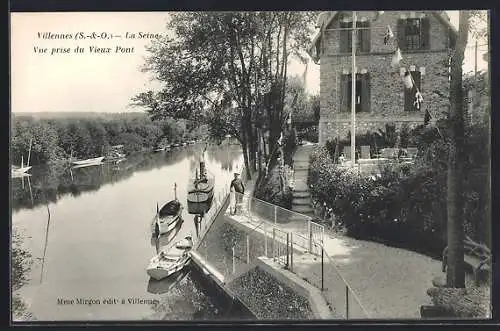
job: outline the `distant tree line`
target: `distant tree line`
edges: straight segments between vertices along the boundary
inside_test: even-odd
[[[11,162],[16,165],[20,165],[22,155],[26,164],[28,156],[30,140],[32,140],[30,161],[31,165],[43,164],[60,160],[67,160],[71,155],[75,158],[86,158],[104,155],[112,145],[123,145],[127,154],[138,151],[150,149],[159,144],[168,144],[205,137],[206,128],[192,121],[167,118],[154,122],[145,114],[140,114],[136,116],[123,116],[118,114],[114,116],[88,118],[75,118],[71,117],[63,118],[35,118],[31,116],[13,116],[11,126]]]

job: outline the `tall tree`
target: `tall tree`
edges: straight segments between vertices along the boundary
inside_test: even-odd
[[[312,13],[298,12],[193,12],[171,14],[171,19],[168,25],[174,36],[154,42],[150,48],[151,55],[147,60],[144,70],[155,73],[158,80],[164,84],[160,92],[147,92],[139,94],[131,100],[137,105],[145,106],[153,119],[159,119],[169,116],[176,118],[188,118],[208,123],[212,135],[222,138],[227,134],[231,134],[239,140],[242,146],[248,176],[251,165],[255,169],[255,157],[258,144],[258,126],[267,121],[271,130],[270,142],[273,146],[278,139],[283,119],[283,103],[288,61],[291,54],[299,55],[309,41],[310,32],[308,23],[315,21]]]
[[[459,20],[459,25],[457,42],[452,54],[451,61],[450,100],[450,113],[449,117],[451,126],[449,148],[447,180],[447,232],[448,254],[447,283],[448,287],[462,288],[465,287],[464,254],[464,219],[462,189],[464,150],[464,121],[463,102],[462,69],[464,58],[464,54],[468,39],[470,11],[460,11]]]

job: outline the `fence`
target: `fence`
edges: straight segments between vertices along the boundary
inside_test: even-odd
[[[247,272],[258,257],[264,256],[271,258],[280,265],[302,278],[316,287],[321,289],[325,298],[331,304],[335,317],[343,319],[366,319],[370,316],[355,292],[341,274],[334,262],[328,255],[323,246],[324,240],[324,226],[313,222],[311,217],[294,212],[269,203],[256,198],[235,193],[233,199],[239,201],[238,216],[246,219],[244,235],[233,242],[227,255],[223,256],[219,266],[214,257],[214,264],[225,276],[228,282],[237,278]],[[203,231],[207,231],[213,221],[225,203],[231,203],[227,200],[229,193],[229,187],[221,190],[219,194],[214,198],[214,206],[205,216],[207,221]],[[309,258],[304,262],[304,253],[309,253],[315,256],[314,262]],[[241,171],[242,179],[246,177],[245,168]]]
[[[323,225],[313,222],[311,217],[294,212],[269,203],[253,197],[246,197],[246,201],[242,198],[239,214],[247,218],[250,224],[258,224],[251,232],[261,237],[263,246],[262,255],[271,258],[284,268],[296,274],[316,287],[321,289],[327,301],[331,303],[336,317],[344,319],[365,319],[370,316],[355,292],[343,277],[333,261],[324,249],[324,233],[325,229]],[[250,240],[247,251],[257,251],[250,245],[259,245],[257,241]],[[307,262],[305,262],[303,253],[309,253],[317,257],[315,259],[307,258]]]

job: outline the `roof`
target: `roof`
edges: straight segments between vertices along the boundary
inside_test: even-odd
[[[330,12],[323,12],[318,16],[318,20],[315,27],[318,29],[321,29],[321,26],[328,26],[338,15],[341,11],[332,11]],[[456,27],[451,24],[450,18],[445,11],[431,11],[442,24],[449,28],[458,36],[458,31]],[[313,39],[313,40],[307,51],[312,58],[313,49],[321,37],[321,31],[318,31]]]

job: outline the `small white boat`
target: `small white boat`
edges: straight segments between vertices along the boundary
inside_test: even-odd
[[[15,169],[13,168],[11,173],[12,177],[20,177],[28,175],[27,172],[33,167],[29,166],[26,166],[28,167],[23,167]]]
[[[103,161],[104,157],[105,156],[101,156],[101,157],[92,158],[83,160],[73,161],[72,160],[72,164],[79,166],[88,165],[95,165],[99,164]]]
[[[188,253],[192,246],[193,245],[191,236],[188,236],[169,249],[160,251],[158,255],[152,258],[146,270],[149,276],[157,280],[161,280],[183,269],[189,262],[190,258]]]
[[[25,167],[24,164],[24,159],[22,155],[21,158],[21,164],[20,168],[19,166],[12,165],[11,170],[11,177],[21,177],[27,174],[27,173],[32,167],[33,166],[29,166],[31,151],[32,143],[32,139],[30,139],[30,143],[29,148],[27,165]]]
[[[104,157],[104,161],[112,162],[116,162],[114,161],[125,159],[126,155],[123,153],[122,153],[115,151],[111,151]]]

